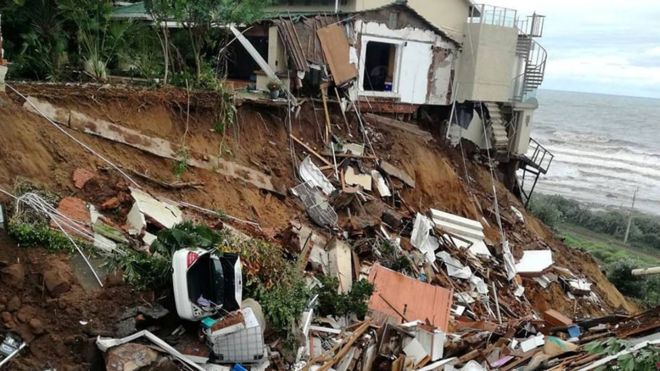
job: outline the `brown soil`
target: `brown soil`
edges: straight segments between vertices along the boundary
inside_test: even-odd
[[[44,120],[18,106],[22,102],[0,98],[0,114],[6,127],[0,139],[0,156],[4,159],[0,171],[0,187],[12,187],[16,178],[23,177],[46,185],[59,195],[75,195],[80,191],[74,187],[71,177],[73,171],[80,167],[92,170],[109,167],[106,163],[85,150]],[[211,131],[215,120],[213,110],[200,107],[192,107],[185,144],[197,152],[213,155],[221,155],[227,159],[258,169],[272,176],[277,184],[292,186],[294,178],[285,141],[286,132],[281,122],[275,119],[266,108],[261,111],[245,106],[239,109],[237,125],[227,129],[224,137]],[[178,143],[182,142],[186,128],[186,108],[185,91],[183,101],[165,101],[171,94],[166,91],[121,90],[117,91],[90,87],[77,89],[66,87],[19,85],[19,90],[72,109]],[[205,183],[202,189],[185,189],[173,192],[143,184],[148,189],[175,199],[179,199],[211,209],[221,210],[230,215],[260,222],[266,226],[278,228],[286,226],[292,214],[289,204],[243,183],[213,172],[188,167],[181,180]],[[167,182],[174,182],[173,162],[145,154],[139,150],[73,131],[68,132],[123,168],[134,170]]]
[[[188,95],[180,90],[140,90],[136,89],[24,84],[17,87],[21,91],[78,111],[178,143],[182,141],[197,152],[220,156],[271,175],[276,183],[288,188],[296,184],[288,143],[284,110],[244,105],[238,109],[238,122],[223,135],[212,131],[215,120],[213,95],[197,93],[191,95],[190,117],[186,115]],[[94,202],[99,206],[126,187],[125,181],[116,174],[102,171],[107,165],[72,141],[43,119],[22,109],[16,96],[0,98],[0,124],[3,128],[0,138],[0,187],[10,189],[19,176],[40,183],[62,196],[74,195]],[[373,144],[380,157],[403,169],[416,180],[416,188],[403,190],[403,197],[410,208],[422,211],[432,207],[484,222],[487,239],[498,247],[501,238],[494,214],[491,179],[487,169],[468,160],[465,168],[459,152],[444,147],[436,141],[426,142],[420,137],[391,128],[369,127]],[[22,368],[43,367],[35,362],[82,361],[81,344],[89,344],[88,328],[82,328],[78,321],[92,318],[102,332],[120,308],[136,300],[128,288],[119,286],[87,294],[75,283],[71,292],[56,300],[46,298],[39,283],[40,267],[54,259],[66,262],[67,256],[49,254],[40,250],[18,250],[18,256],[28,263],[32,285],[21,292],[0,286],[0,294],[7,296],[19,294],[35,308],[48,330],[34,340]],[[581,299],[575,306],[556,283],[544,291],[532,280],[524,280],[527,298],[538,311],[553,308],[568,314],[596,315],[617,310],[638,311],[607,280],[594,260],[587,254],[570,249],[554,237],[550,230],[526,212],[518,200],[498,182],[496,186],[500,210],[505,220],[505,232],[516,256],[520,258],[523,250],[547,245],[553,250],[555,263],[595,282],[594,289],[604,301],[602,305],[595,305]],[[138,181],[154,193],[222,211],[233,216],[258,222],[264,230],[282,231],[292,219],[305,213],[292,197],[278,197],[211,171],[189,168],[180,180],[205,183],[201,189],[168,190],[143,181]],[[135,170],[166,182],[174,182],[173,161],[161,159],[132,148],[77,132],[69,131],[77,138],[125,169]],[[319,153],[323,151],[320,134],[324,118],[307,103],[291,122],[292,132]],[[352,139],[348,136],[342,116],[333,113],[333,131],[346,140],[361,142],[355,118],[349,117]],[[74,186],[71,175],[76,168],[84,168],[100,174],[102,181],[91,181],[81,190]],[[509,223],[516,220],[510,209],[511,205],[524,213],[525,224]],[[2,248],[8,259],[15,259],[17,247],[5,244]],[[302,159],[301,148],[295,145],[297,156]]]
[[[113,334],[117,316],[127,309],[142,301],[130,287],[122,284],[86,292],[71,273],[68,254],[52,253],[40,248],[20,248],[0,230],[0,266],[19,263],[25,271],[24,281],[21,286],[4,280],[0,288],[0,306],[2,310],[2,323],[4,327],[21,335],[29,344],[8,367],[13,370],[32,370],[53,368],[67,370],[88,370],[97,357],[95,341],[97,335],[108,336]],[[54,268],[66,277],[71,287],[69,291],[53,298],[44,285],[44,272]],[[84,326],[81,321],[88,322]]]

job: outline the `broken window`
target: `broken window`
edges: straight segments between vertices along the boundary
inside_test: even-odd
[[[396,57],[397,45],[383,42],[369,41],[366,47],[365,65],[363,81],[363,90],[368,91],[373,91],[390,92],[394,91],[394,81],[396,62]]]
[[[235,80],[250,81],[256,81],[256,71],[260,70],[259,66],[243,46],[239,43],[233,43],[226,48],[227,78]],[[245,36],[264,59],[268,58],[268,36],[250,34]]]

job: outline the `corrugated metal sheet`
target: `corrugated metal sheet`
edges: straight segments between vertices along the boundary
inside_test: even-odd
[[[447,332],[450,309],[452,304],[452,290],[422,282],[386,268],[376,263],[370,271],[369,280],[374,286],[374,292],[369,301],[369,309],[401,321],[400,313],[404,315],[407,321],[412,321],[416,320],[427,321],[432,325],[443,331]]]
[[[287,53],[291,60],[296,71],[307,72],[309,71],[309,66],[306,55],[304,51],[294,23],[290,20],[279,19],[274,22],[278,29],[278,34],[284,45]]]

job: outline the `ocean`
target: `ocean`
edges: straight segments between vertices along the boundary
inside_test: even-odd
[[[660,100],[656,99],[547,90],[540,90],[537,95],[539,107],[535,114],[532,136],[556,156],[547,174],[539,179],[535,192],[547,194],[558,194],[600,207],[630,207],[635,188],[639,187],[635,208],[642,212],[660,215]]]

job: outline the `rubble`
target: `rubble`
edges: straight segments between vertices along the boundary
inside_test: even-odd
[[[407,322],[417,320],[427,322],[443,331],[448,331],[449,311],[452,301],[452,291],[422,282],[393,271],[376,263],[371,269],[369,276],[369,281],[374,284],[375,290],[369,301],[369,308],[373,311],[391,318],[397,322]]]
[[[147,187],[130,187],[128,202],[113,194],[93,202],[80,191],[60,201],[60,212],[85,227],[87,240],[107,255],[138,254],[146,259],[163,257],[175,296],[169,311],[156,305],[166,290],[153,292],[149,305],[134,306],[113,317],[115,328],[97,337],[97,348],[105,353],[107,369],[126,369],[134,366],[160,367],[168,362],[190,369],[316,369],[355,370],[386,369],[453,370],[516,369],[540,367],[587,367],[601,358],[605,363],[617,360],[603,354],[589,355],[584,348],[589,341],[609,338],[626,339],[657,333],[657,314],[585,320],[574,308],[586,302],[598,307],[600,282],[582,276],[585,272],[558,266],[567,260],[538,240],[536,250],[529,250],[524,210],[512,206],[492,207],[492,215],[478,215],[492,196],[476,193],[473,200],[455,205],[428,198],[426,188],[435,186],[419,168],[398,159],[395,152],[382,155],[374,128],[360,129],[363,141],[356,140],[355,131],[342,137],[329,117],[324,138],[312,148],[288,128],[285,136],[309,153],[303,156],[291,150],[291,167],[291,178],[285,182],[296,198],[277,195],[296,212],[280,216],[290,227],[277,229],[257,216],[240,225],[240,231],[230,225],[238,221],[214,210],[226,206],[211,199],[206,208],[185,206],[194,200],[175,202],[150,192]],[[301,278],[312,297],[295,297],[305,303],[303,313],[296,313],[289,339],[274,330],[272,312],[290,313],[288,307],[262,306],[254,300],[243,300],[243,276],[252,292],[277,290],[277,279],[259,283],[258,271],[272,269],[268,276],[277,278],[288,273],[263,261],[261,266],[251,265],[229,252],[235,239],[204,249],[185,239],[171,256],[151,247],[163,231],[193,220],[249,242],[257,236],[284,247],[268,260],[284,259]],[[352,298],[350,293],[368,282],[374,286],[366,302],[348,303],[365,311],[361,313],[344,310],[322,315],[318,295],[327,293],[321,275],[337,280],[336,298]],[[32,335],[48,336],[48,324],[40,318],[30,318],[19,295],[0,302],[5,326],[27,326]],[[66,296],[79,289],[63,269],[46,268],[42,274],[44,290],[67,311]],[[249,168],[236,167],[231,176],[268,192],[236,192],[235,197],[246,204],[272,195],[271,172],[255,178]],[[96,120],[82,113],[54,107],[53,118],[76,129]],[[170,141],[160,142],[141,133],[143,151],[167,158]],[[74,170],[74,187],[83,190],[103,176]],[[351,49],[326,52],[327,43],[337,40],[325,39],[326,58],[335,57],[332,80],[343,78],[334,72],[348,65],[334,53],[349,54]],[[0,272],[11,286],[20,287],[20,271],[13,265],[3,266]],[[548,290],[567,299],[534,303],[529,292]],[[497,231],[493,226],[504,211],[514,231]],[[91,334],[95,324],[82,315],[75,322]],[[362,116],[354,102],[346,101],[346,113],[352,108],[361,126]],[[384,126],[400,125],[399,121],[369,114],[370,119],[389,123]],[[204,192],[196,189],[176,194],[184,199]],[[295,67],[306,73],[308,61],[300,59]],[[404,126],[410,132],[430,136],[425,130]],[[524,253],[517,264],[512,251]],[[128,128],[118,128],[120,135],[132,133]],[[288,355],[289,342],[299,347]],[[108,129],[116,125],[109,121],[101,123]],[[100,129],[94,134],[106,139]]]
[[[543,272],[553,264],[552,254],[552,250],[527,250],[523,252],[523,257],[516,265],[516,271],[522,275],[535,275]]]
[[[412,177],[402,170],[384,160],[381,160],[379,165],[381,170],[382,170],[387,174],[394,177],[399,179],[405,183],[408,187],[415,188],[415,181]]]

